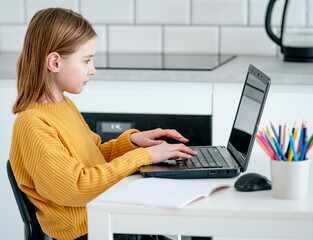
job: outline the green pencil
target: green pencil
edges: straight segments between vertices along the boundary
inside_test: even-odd
[[[310,145],[313,140],[313,134],[312,134],[309,139],[308,144],[309,147]]]

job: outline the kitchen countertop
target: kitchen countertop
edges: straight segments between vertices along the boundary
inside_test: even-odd
[[[97,74],[91,78],[91,80],[114,81],[136,81],[185,82],[216,82],[231,83],[242,82],[245,77],[249,64],[251,64],[258,68],[272,79],[272,84],[290,84],[313,85],[313,63],[304,63],[284,62],[281,56],[280,57],[268,56],[237,56],[236,58],[212,71],[200,71],[170,70],[109,70],[105,69],[97,70]],[[16,79],[16,63],[18,58],[18,54],[6,53],[2,53],[0,56],[0,79]]]

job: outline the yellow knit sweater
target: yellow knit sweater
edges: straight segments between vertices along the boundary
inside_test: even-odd
[[[10,160],[15,177],[20,188],[36,207],[37,216],[43,231],[54,238],[67,240],[74,239],[87,233],[87,221],[86,204],[101,193],[120,180],[136,171],[142,165],[151,164],[152,160],[150,154],[143,148],[139,148],[132,144],[129,139],[130,134],[139,131],[135,130],[128,130],[115,140],[102,144],[99,136],[91,131],[76,107],[69,98],[65,98],[61,103],[53,104],[36,103],[29,109],[19,113],[15,121],[10,152]]]

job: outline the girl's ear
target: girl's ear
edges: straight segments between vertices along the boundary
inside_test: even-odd
[[[57,52],[53,52],[49,54],[47,58],[47,67],[49,70],[51,72],[55,73],[59,71],[59,69],[60,65],[59,67],[60,56]]]

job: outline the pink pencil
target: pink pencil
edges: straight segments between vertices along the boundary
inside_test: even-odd
[[[262,137],[256,134],[255,136],[257,141],[260,145],[270,157],[272,159],[277,160],[276,156],[275,155],[273,150],[272,149]]]

